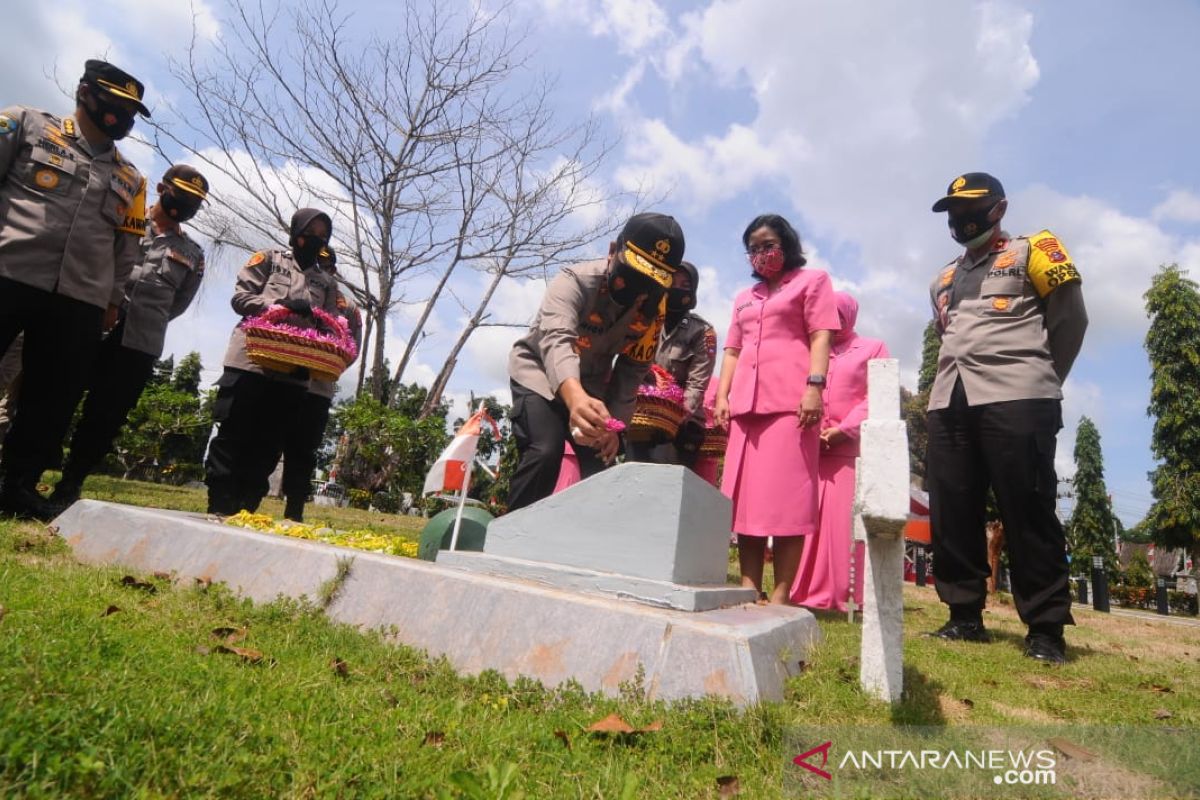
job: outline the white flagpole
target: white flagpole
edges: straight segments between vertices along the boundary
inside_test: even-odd
[[[464,508],[469,489],[471,474],[473,470],[474,457],[464,463],[465,474],[459,503],[456,515],[455,520],[450,547],[450,551],[455,551],[457,547],[457,542]]]

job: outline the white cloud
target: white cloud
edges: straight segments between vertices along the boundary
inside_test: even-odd
[[[1176,189],[1171,192],[1166,199],[1154,208],[1151,215],[1155,221],[1172,221],[1188,223],[1200,223],[1200,196],[1188,190]]]

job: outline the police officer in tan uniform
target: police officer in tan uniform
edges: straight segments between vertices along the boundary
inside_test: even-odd
[[[705,416],[703,399],[715,367],[716,334],[711,325],[690,310],[695,307],[699,281],[698,269],[688,261],[683,261],[673,277],[672,287],[667,290],[667,309],[664,329],[654,363],[668,371],[684,392],[684,406],[688,413],[674,440],[653,447],[645,454],[637,444],[630,445],[632,460],[693,466],[704,436]]]
[[[989,568],[985,528],[985,506],[988,488],[993,490],[1004,525],[1016,608],[1027,629],[1026,656],[1048,663],[1065,662],[1063,626],[1072,623],[1065,536],[1056,512],[1055,439],[1061,423],[1062,386],[1081,347],[1087,323],[1080,275],[1062,243],[1049,231],[1014,238],[999,226],[1008,206],[1000,181],[985,173],[969,173],[956,178],[932,211],[948,213],[952,236],[966,251],[939,272],[930,288],[937,329],[942,338],[936,377],[931,389],[928,418],[928,472],[936,589],[950,610],[950,620],[934,635],[944,639],[985,642],[990,638],[982,622]]]
[[[567,267],[550,283],[529,332],[514,344],[508,364],[513,396],[512,423],[520,459],[510,482],[509,511],[521,508],[550,495],[557,480],[566,441],[570,438],[585,479],[613,461],[620,446],[619,436],[605,428],[610,417],[628,423],[633,413],[636,391],[656,355],[666,310],[665,293],[681,263],[684,249],[683,232],[674,218],[658,213],[641,213],[629,219],[617,240],[610,244],[609,258]]]
[[[197,170],[186,165],[170,166],[157,186],[158,201],[148,210],[149,226],[141,242],[141,257],[126,285],[116,327],[104,339],[63,472],[49,502],[59,510],[78,500],[84,480],[102,461],[152,375],[156,360],[162,355],[168,323],[189,308],[204,278],[204,250],[184,232],[180,224],[194,217],[208,193],[208,182]]]
[[[61,117],[22,105],[0,109],[0,352],[6,350],[17,335],[24,331],[22,387],[3,451],[0,513],[45,519],[52,511],[35,488],[44,469],[59,461],[64,433],[81,394],[103,330],[114,323],[128,277],[136,262],[145,225],[145,180],[113,145],[130,132],[136,115],[150,116],[143,102],[144,85],[116,67],[103,61],[89,60],[76,90],[74,116]]]
[[[331,405],[337,390],[337,382],[312,378],[302,399],[296,421],[285,433],[282,452],[283,462],[282,489],[286,499],[284,517],[295,522],[302,522],[304,505],[311,490],[311,482],[316,463],[316,454],[322,443],[330,414]],[[362,317],[356,304],[335,286],[337,314],[346,320],[357,347],[362,348]],[[333,280],[337,279],[336,254],[333,248],[327,246],[318,256],[318,264]],[[279,460],[277,456],[271,470]]]
[[[217,434],[210,443],[205,464],[209,513],[227,516],[244,509],[255,511],[268,490],[269,477],[283,446],[285,433],[294,423],[309,382],[308,370],[299,367],[285,373],[260,366],[248,357],[244,332],[240,326],[232,331],[213,413]],[[333,277],[321,269],[317,262],[319,252],[328,245],[333,225],[328,213],[305,207],[293,215],[290,231],[290,251],[274,250],[256,252],[238,274],[231,307],[244,318],[259,315],[273,305],[282,305],[301,317],[311,317],[314,306],[336,314],[336,292]]]

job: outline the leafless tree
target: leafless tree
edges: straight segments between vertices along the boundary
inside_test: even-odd
[[[392,313],[402,304],[424,304],[395,375],[401,378],[433,309],[457,267],[465,263],[511,275],[557,262],[595,238],[599,225],[570,225],[572,213],[601,200],[581,191],[606,154],[590,124],[555,127],[543,87],[525,73],[523,38],[509,30],[507,9],[484,10],[479,3],[460,15],[434,0],[407,0],[399,31],[355,36],[354,20],[332,0],[308,0],[288,9],[253,0],[232,0],[218,41],[205,44],[196,35],[185,55],[171,64],[171,71],[186,97],[154,117],[156,146],[168,156],[180,151],[210,177],[212,200],[196,224],[216,245],[252,250],[284,244],[292,211],[301,204],[326,208],[333,218],[344,282],[366,314],[365,351],[358,378],[360,391],[366,374],[373,375],[372,394],[381,398],[386,377],[384,347]],[[540,187],[541,232],[525,230],[538,214],[521,210],[521,223],[504,217],[506,199],[532,194]],[[414,277],[436,276],[432,292],[413,297]],[[567,168],[533,161],[567,152]],[[512,146],[529,154],[519,170],[514,168]],[[530,102],[527,83],[536,85]]]

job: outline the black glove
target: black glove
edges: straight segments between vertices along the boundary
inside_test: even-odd
[[[681,425],[674,442],[680,463],[687,467],[695,463],[701,445],[705,436],[704,426],[692,418]]]
[[[298,299],[287,299],[278,303],[295,314],[302,316],[312,316],[312,308],[311,304],[308,300]]]

